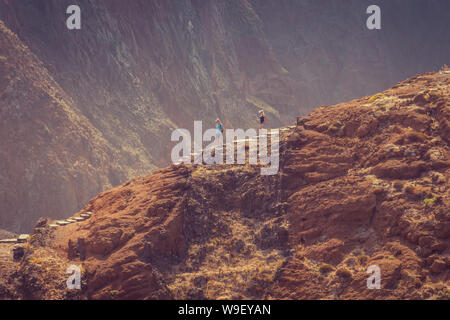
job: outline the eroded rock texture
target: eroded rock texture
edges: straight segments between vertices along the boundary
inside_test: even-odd
[[[281,131],[280,170],[276,176],[262,176],[257,165],[181,165],[159,170],[152,175],[136,179],[96,196],[80,213],[91,211],[93,216],[87,220],[50,230],[45,221],[37,226],[18,270],[23,288],[33,288],[24,293],[17,289],[17,295],[35,298],[128,299],[216,299],[220,298],[285,299],[448,299],[450,268],[449,161],[448,132],[449,128],[450,74],[445,71],[421,75],[407,80],[380,94],[316,110],[293,126]],[[72,263],[83,267],[83,289],[76,292],[64,290],[65,267]],[[366,285],[367,267],[377,265],[381,271],[381,290],[369,290]]]

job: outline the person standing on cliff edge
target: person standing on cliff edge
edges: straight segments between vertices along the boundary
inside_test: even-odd
[[[266,120],[266,118],[265,114],[263,110],[260,110],[259,112],[259,116],[258,116],[260,124],[259,130],[263,129],[265,120]]]

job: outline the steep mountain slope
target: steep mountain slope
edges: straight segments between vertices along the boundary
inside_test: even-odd
[[[328,107],[319,108],[293,126],[281,130],[280,172],[273,176],[262,176],[257,165],[181,165],[159,170],[152,175],[136,179],[97,196],[79,213],[93,212],[88,220],[54,228],[49,227],[50,220],[41,220],[25,248],[25,255],[16,267],[17,289],[11,289],[11,281],[0,286],[5,298],[19,296],[26,298],[125,299],[207,298],[346,299],[448,299],[450,270],[449,160],[450,114],[450,71],[420,75],[400,83],[383,93]],[[66,267],[73,264],[83,266],[82,291],[65,290]],[[366,288],[367,267],[377,265],[381,271],[381,290]]]
[[[30,230],[38,218],[44,214],[55,217],[81,208],[89,198],[106,188],[110,188],[128,176],[122,171],[117,162],[116,154],[102,135],[80,112],[74,105],[72,101],[54,80],[40,62],[18,38],[0,20],[0,186],[0,225],[15,231]]]
[[[0,1],[0,17],[11,30],[18,34],[65,93],[72,109],[90,123],[112,151],[121,170],[110,174],[107,180],[90,184],[85,192],[90,197],[103,190],[102,185],[117,185],[137,176],[148,174],[156,167],[170,164],[170,134],[175,127],[192,127],[194,120],[205,120],[205,126],[213,126],[215,118],[220,117],[228,127],[247,127],[255,124],[256,111],[262,107],[266,110],[272,125],[277,126],[298,114],[300,109],[293,96],[291,81],[273,55],[261,30],[261,22],[245,1],[226,2],[220,1],[158,1],[136,0],[131,3],[120,1],[78,1],[82,11],[82,30],[69,31],[65,24],[67,6],[73,2],[56,0],[36,1]],[[35,223],[33,214],[28,217],[29,223],[24,223],[25,211],[55,217],[61,213],[68,217],[89,199],[80,195],[76,202],[69,196],[61,200],[65,205],[42,203],[46,197],[41,192],[58,187],[57,177],[51,185],[47,183],[56,172],[41,171],[42,179],[36,179],[33,187],[23,189],[20,181],[11,184],[17,186],[14,197],[4,188],[4,199],[11,205],[2,208],[0,227],[26,230],[30,223]],[[97,181],[104,180],[103,167],[94,164],[90,170]],[[13,152],[2,171],[12,171],[8,164],[17,160],[17,171],[26,172]],[[86,183],[70,178],[71,187],[78,190],[86,190]],[[33,207],[23,205],[30,188],[34,189]],[[20,141],[24,142],[35,136],[44,139],[39,133],[27,128],[29,135],[23,135]],[[51,126],[46,122],[58,121],[41,110],[46,119],[42,125]],[[101,157],[92,149],[82,156]],[[68,155],[78,150],[67,146],[64,150]],[[74,135],[89,135],[83,131],[75,130]],[[4,142],[12,145],[14,141],[2,136]],[[19,219],[10,219],[13,212],[18,212]],[[32,102],[24,98],[22,103],[29,106]],[[19,91],[27,93],[28,88],[24,85]],[[85,169],[79,168],[80,175],[85,175]],[[83,155],[76,154],[70,155],[76,158]]]
[[[280,110],[284,116],[298,114],[299,108],[292,95],[289,80],[274,57],[265,39],[260,21],[246,1],[225,2],[221,1],[148,1],[138,0],[128,4],[121,1],[78,1],[82,11],[83,27],[78,31],[70,31],[65,28],[66,10],[71,1],[48,0],[43,2],[27,1],[16,3],[0,0],[0,16],[11,29],[16,32],[48,66],[58,83],[69,92],[80,108],[111,141],[123,146],[125,140],[141,158],[150,158],[159,165],[168,163],[167,140],[160,137],[169,138],[172,127],[191,127],[194,120],[206,119],[212,121],[219,116],[226,124],[240,127],[254,124],[256,104],[273,105],[274,124],[279,124]]]

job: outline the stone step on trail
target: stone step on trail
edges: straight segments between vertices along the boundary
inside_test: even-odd
[[[19,243],[23,243],[27,241],[29,237],[29,234],[21,234],[17,239],[17,240]]]
[[[76,217],[64,220],[55,221],[54,223],[50,224],[49,225],[50,228],[56,228],[60,226],[64,226],[70,224],[83,221],[91,217],[92,213],[93,212],[87,212],[82,214],[78,217]],[[18,238],[10,239],[0,239],[0,243],[14,244],[15,243],[23,243],[27,241],[30,235],[28,234],[20,234]]]
[[[245,139],[235,139],[231,142],[224,141],[223,146],[223,153],[225,158],[227,150],[230,148],[234,149],[234,153],[236,154],[239,145],[242,144],[244,145],[246,150],[248,150],[252,142],[255,142],[256,147],[259,149],[259,136],[254,136],[250,137],[246,137]],[[198,152],[192,152],[188,155],[181,158],[181,162],[191,161],[195,163],[198,162],[203,164],[203,158],[205,157],[209,158],[214,156],[210,155],[215,146],[214,145],[196,150]],[[280,143],[280,138],[276,139],[271,137],[271,138],[267,140],[267,146],[269,149],[272,143]],[[291,130],[297,126],[293,125],[279,129],[281,131],[286,131]]]
[[[18,242],[18,239],[2,239],[1,238],[0,243],[5,244],[14,244]]]
[[[71,218],[64,220],[57,221],[54,223],[49,225],[49,227],[53,228],[57,228],[59,226],[63,226],[74,223],[84,221],[89,218],[90,218],[92,213],[91,212],[87,212],[82,214],[78,217]]]
[[[280,132],[288,131],[296,128],[296,126],[287,126],[289,127],[284,127],[279,129]]]

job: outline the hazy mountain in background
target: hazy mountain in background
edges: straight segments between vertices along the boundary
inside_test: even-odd
[[[265,109],[273,127],[292,122],[295,117],[310,111],[313,107],[380,91],[409,75],[438,68],[447,61],[450,44],[446,39],[449,29],[447,1],[396,1],[379,1],[382,11],[382,31],[370,31],[366,27],[368,1],[203,1],[198,0],[162,1],[135,0],[130,2],[116,0],[108,1],[25,0],[17,1],[0,0],[0,18],[7,25],[2,30],[4,40],[12,31],[27,47],[36,67],[29,69],[23,64],[21,88],[2,73],[4,86],[0,87],[2,120],[8,133],[2,134],[2,143],[12,146],[18,144],[23,149],[1,149],[2,168],[0,183],[1,200],[8,205],[2,206],[0,227],[21,230],[29,229],[37,216],[67,217],[84,205],[89,198],[108,187],[149,172],[157,166],[166,166],[170,159],[170,132],[177,127],[191,127],[194,120],[202,120],[211,128],[216,117],[222,118],[226,127],[255,127],[257,109]],[[49,81],[28,79],[37,69],[45,71],[45,76],[64,98],[65,112],[76,116],[78,125],[72,129],[71,124],[60,121],[48,110],[50,102],[41,99],[37,105],[36,83]],[[75,3],[81,7],[82,30],[69,31],[66,27],[66,7]],[[0,51],[4,64],[15,70],[13,58],[17,53],[1,46]],[[60,169],[41,170],[52,162],[54,150],[60,150],[57,163]],[[20,115],[14,126],[6,112],[13,106]],[[62,142],[83,135],[79,148]],[[33,124],[40,120],[50,131],[39,131]],[[20,92],[21,100],[11,101],[10,96]],[[12,137],[18,126],[23,134]],[[39,147],[36,141],[41,141],[45,148]],[[61,132],[52,128],[57,125],[61,127]],[[89,173],[89,179],[78,178]]]
[[[296,100],[309,111],[315,106],[328,105],[356,98],[362,95],[375,93],[387,88],[404,79],[413,75],[439,69],[444,64],[450,62],[449,20],[450,2],[443,0],[422,1],[384,0],[374,2],[363,0],[332,1],[326,0],[282,0],[278,1],[250,0],[251,4],[263,23],[263,30],[275,55],[294,81]],[[366,11],[371,4],[377,4],[381,10],[381,30],[368,30],[365,22],[369,16]]]

